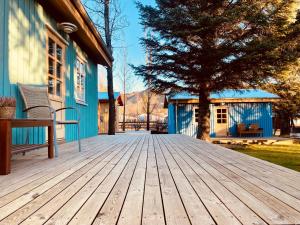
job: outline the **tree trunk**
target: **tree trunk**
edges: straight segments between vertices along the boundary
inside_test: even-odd
[[[289,138],[290,134],[290,116],[286,113],[282,111],[281,113],[280,111],[280,136],[284,136],[284,137],[288,136]]]
[[[114,135],[115,133],[115,125],[116,127],[115,121],[116,117],[115,112],[115,103],[113,87],[113,78],[112,69],[113,68],[109,67],[107,69],[107,76],[108,88],[109,106],[109,120],[108,135]]]
[[[123,108],[123,123],[122,130],[125,131],[125,125],[126,127],[125,121],[126,123],[125,119],[126,121],[126,96],[125,91],[124,89],[124,93]]]
[[[147,117],[147,128],[146,128],[148,132],[150,129],[150,90],[148,90],[147,93],[147,107],[146,105],[147,109],[147,113],[146,111]]]
[[[209,141],[210,141],[210,110],[209,106],[210,104],[209,97],[209,93],[205,91],[201,91],[200,93],[199,91],[199,101],[198,105],[199,109],[198,118],[198,123],[197,138],[202,140]]]
[[[115,118],[116,120],[115,111],[115,103],[113,85],[113,74],[112,65],[111,67],[107,67],[107,80],[109,103],[109,121],[108,134],[110,135],[114,135],[115,133]],[[104,13],[105,33],[106,43],[107,47],[111,54],[113,53],[112,49],[111,36],[112,34],[110,28],[110,0],[105,0],[104,3]]]

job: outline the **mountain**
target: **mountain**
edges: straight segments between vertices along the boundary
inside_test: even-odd
[[[144,91],[128,93],[125,100],[126,104],[126,118],[129,120],[135,120],[137,119],[141,121],[145,121],[146,120],[147,96],[147,90],[144,90]],[[156,121],[158,120],[163,121],[167,116],[167,109],[164,108],[164,103],[165,97],[166,96],[157,94],[151,93],[150,94],[150,103],[151,121]],[[120,121],[123,121],[122,117],[123,115],[123,107],[119,107],[119,111]],[[122,93],[122,99],[124,102],[124,96]]]

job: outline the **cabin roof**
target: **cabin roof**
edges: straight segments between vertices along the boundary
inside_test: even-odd
[[[69,36],[76,41],[89,55],[94,62],[106,66],[111,66],[112,64],[113,58],[105,43],[100,35],[91,19],[87,13],[83,5],[80,0],[70,0],[60,1],[54,0],[42,1],[40,0],[39,2],[43,7],[45,11],[59,23],[64,22],[70,22],[74,24],[78,27],[78,30]]]
[[[108,102],[109,98],[108,96],[108,92],[98,92],[98,100],[101,102]],[[119,92],[114,92],[114,98],[118,103],[119,106],[123,106],[123,102],[122,100],[121,93]]]
[[[257,89],[241,89],[235,90],[231,89],[227,89],[219,92],[212,93],[210,94],[210,98],[212,102],[218,102],[223,101],[228,102],[232,101],[233,102],[247,102],[251,101],[256,102],[270,102],[278,100],[280,98],[276,95],[263,90]],[[191,94],[187,92],[182,92],[169,97],[168,101],[176,101],[185,102],[198,101],[198,96],[196,95]]]

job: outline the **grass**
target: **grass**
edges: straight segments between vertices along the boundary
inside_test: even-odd
[[[277,164],[291,169],[300,172],[300,144],[282,145],[261,145],[254,144],[250,145],[230,145],[225,147],[227,147],[234,150],[251,156]]]

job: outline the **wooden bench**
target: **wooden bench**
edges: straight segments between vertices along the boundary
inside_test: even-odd
[[[53,158],[54,154],[53,153],[53,140],[54,128],[53,121],[48,119],[43,120],[39,119],[0,119],[0,175],[6,175],[10,173],[11,167],[11,155],[15,153],[25,152],[39,148],[48,146],[48,158]],[[21,127],[48,127],[48,143],[44,144],[32,145],[33,144],[27,145],[12,145],[12,128],[19,128]]]
[[[263,134],[263,129],[258,126],[260,125],[256,124],[251,124],[248,129],[245,125],[245,124],[242,123],[237,125],[237,132],[239,137],[242,137],[242,135],[257,135],[262,136]]]

